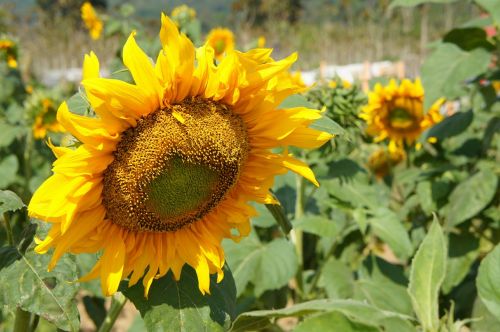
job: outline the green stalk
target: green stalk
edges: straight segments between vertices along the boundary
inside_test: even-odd
[[[18,307],[16,311],[14,327],[13,331],[16,332],[29,332],[30,330],[31,315],[29,312],[25,311]]]
[[[29,185],[31,177],[31,157],[33,145],[33,137],[31,131],[28,131],[27,135],[26,136],[26,140],[24,152],[23,156],[24,162],[24,169],[25,185],[24,192],[25,196],[26,197],[24,197],[27,201],[31,195],[30,192]]]
[[[112,328],[120,313],[127,301],[127,299],[124,295],[120,293],[116,293],[115,297],[113,295],[111,306],[107,314],[105,319],[100,327],[99,326],[98,332],[109,332]]]
[[[304,289],[303,278],[303,230],[292,229],[292,239],[294,243],[295,248],[298,260],[298,270],[296,275],[297,287],[300,295],[302,294]],[[304,215],[304,193],[305,187],[304,178],[298,174],[296,177],[296,192],[295,215],[296,220],[300,218]]]

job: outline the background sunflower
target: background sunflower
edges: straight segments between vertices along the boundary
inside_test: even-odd
[[[430,109],[425,112],[423,105],[424,95],[424,91],[419,79],[412,81],[405,79],[398,85],[395,80],[391,80],[388,85],[383,86],[379,83],[376,84],[373,91],[368,94],[369,98],[368,103],[361,111],[360,117],[366,121],[368,134],[375,137],[376,142],[384,140],[386,138],[399,144],[405,143],[409,145],[413,144],[418,137],[427,129],[441,121],[443,117],[440,112],[440,108],[445,99],[440,99],[433,104]]]

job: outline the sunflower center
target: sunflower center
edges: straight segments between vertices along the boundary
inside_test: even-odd
[[[226,45],[225,41],[222,39],[220,39],[215,42],[215,45],[214,49],[216,54],[222,54],[224,52]]]
[[[408,110],[403,108],[396,108],[392,110],[391,109],[389,116],[389,122],[390,120],[391,127],[399,129],[406,129],[412,126],[414,122],[414,118]]]
[[[249,148],[245,126],[241,118],[223,104],[199,98],[192,98],[153,113],[138,121],[138,126],[125,130],[114,154],[115,159],[108,167],[104,174],[103,203],[106,207],[107,217],[114,223],[131,230],[159,232],[175,231],[201,219],[223,200],[226,194],[236,182],[241,168],[245,161]]]

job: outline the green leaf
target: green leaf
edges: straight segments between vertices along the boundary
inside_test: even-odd
[[[459,97],[465,93],[465,81],[474,78],[487,70],[491,56],[489,52],[483,49],[475,49],[469,52],[461,49],[457,46],[453,44],[444,43],[439,45],[435,51],[427,58],[422,66],[422,80],[425,92],[424,109],[428,110],[433,103],[441,97],[451,99]]]
[[[223,242],[227,261],[233,272],[233,276],[235,280],[238,295],[244,292],[249,283],[253,283],[255,295],[260,296],[264,291],[269,290],[277,289],[287,284],[290,279],[295,275],[298,265],[296,254],[293,245],[285,239],[281,238],[276,239],[268,243],[261,243],[255,234],[253,234],[237,243],[227,239]]]
[[[381,206],[386,206],[388,201],[388,194],[387,187],[364,183],[362,180],[358,181],[351,181],[345,182],[340,179],[335,179],[324,181],[322,183],[327,189],[329,194],[339,200],[348,203],[354,207],[365,207],[371,209],[375,209]]]
[[[404,261],[410,257],[413,253],[413,247],[409,235],[402,222],[394,212],[386,208],[381,207],[372,211],[374,216],[368,218],[368,222],[371,226],[375,235],[382,239],[394,252],[396,256]]]
[[[326,116],[322,116],[322,117],[314,122],[309,126],[310,128],[326,132],[333,135],[346,135],[346,133],[344,129],[337,123],[333,120],[331,119]]]
[[[377,332],[382,331],[375,326],[361,323],[351,320],[344,315],[338,312],[329,312],[311,316],[307,318],[303,321],[298,324],[293,332],[326,331],[330,329],[334,326],[336,331],[349,332]]]
[[[437,209],[436,203],[433,199],[432,192],[432,183],[429,181],[422,181],[417,184],[416,190],[422,209],[425,213],[429,214],[436,211]]]
[[[451,3],[456,1],[458,0],[393,0],[390,5],[390,8],[399,7],[411,7],[427,3]]]
[[[478,296],[474,303],[472,316],[474,319],[471,323],[471,328],[470,326],[471,331],[478,332],[483,332],[500,331],[500,320],[496,318],[493,314],[492,315]]]
[[[446,34],[443,38],[443,42],[455,44],[463,50],[470,51],[476,48],[483,48],[489,51],[494,50],[495,46],[488,41],[486,33],[484,29],[475,27],[469,27],[465,28],[457,28],[452,30]]]
[[[470,110],[466,112],[460,112],[456,113],[449,117],[447,117],[442,121],[434,126],[424,133],[423,138],[424,142],[428,137],[436,137],[439,143],[446,138],[452,137],[458,135],[467,129],[472,122],[473,118],[473,114],[472,110]]]
[[[4,189],[6,188],[15,181],[15,177],[17,173],[19,165],[18,160],[16,156],[12,154],[0,161],[0,189]]]
[[[258,214],[257,216],[251,218],[251,221],[252,225],[264,228],[266,228],[274,226],[276,221],[274,217],[266,206],[267,205],[255,203],[251,203],[251,204],[256,210]]]
[[[495,195],[497,187],[498,178],[492,170],[484,169],[457,185],[449,196],[449,203],[447,211],[447,222],[451,225],[455,226],[473,217],[483,210],[491,201]]]
[[[304,96],[299,94],[295,94],[288,97],[280,104],[278,108],[280,109],[291,108],[300,107],[315,108],[313,104],[308,101]]]
[[[70,111],[75,114],[83,115],[87,114],[90,107],[89,103],[85,97],[81,92],[77,92],[67,100],[67,105]]]
[[[23,134],[24,130],[23,131],[22,127],[16,126],[0,121],[0,147],[5,147],[10,145],[13,141],[16,138]]]
[[[500,274],[500,245],[496,245],[495,249],[484,258],[480,265],[476,284],[477,282],[478,293],[481,300],[492,314],[500,320],[500,289],[498,286],[498,282]]]
[[[195,270],[185,264],[182,271],[181,278],[177,283],[170,272],[165,276],[153,282],[147,300],[144,296],[144,288],[141,282],[129,288],[125,282],[121,284],[120,289],[126,297],[130,299],[143,317],[145,325],[148,331],[221,331],[228,328],[235,309],[236,293],[234,282],[232,275],[228,268],[224,267],[224,278],[220,283],[216,283],[216,275],[211,275],[210,294],[202,295],[198,287],[198,280]]]
[[[469,272],[473,263],[474,263],[479,255],[479,240],[470,233],[468,232],[464,232],[460,234],[449,234],[448,247],[449,245],[446,276],[443,282],[442,289],[443,293],[446,294],[450,293],[455,286],[459,285]]]
[[[91,296],[85,295],[82,299],[83,304],[85,308],[86,313],[88,314],[90,318],[97,327],[102,325],[106,317],[105,299],[101,297],[95,296]]]
[[[334,257],[332,255],[324,264],[321,272],[321,276],[318,285],[324,288],[329,298],[336,299],[346,299],[352,297],[354,288],[354,279],[352,271],[342,262]]]
[[[303,231],[309,233],[314,234],[321,237],[334,237],[338,235],[339,231],[338,227],[334,220],[331,220],[322,216],[316,215],[307,215],[295,220],[293,224],[295,228]]]
[[[484,132],[484,134],[482,142],[482,153],[485,155],[490,147],[492,143],[494,137],[496,133],[500,132],[500,117],[496,116],[490,119]]]
[[[364,302],[349,300],[335,300],[321,299],[300,303],[283,309],[273,310],[262,310],[245,312],[239,315],[232,325],[231,332],[237,332],[263,330],[266,326],[270,325],[270,319],[293,316],[294,317],[300,317],[312,314],[324,312],[337,312],[341,313],[350,319],[366,324],[371,324],[383,327],[389,322],[394,323],[394,319],[403,322],[413,318],[400,314],[381,310]]]
[[[446,244],[442,230],[436,218],[435,217],[428,233],[422,242],[413,260],[410,272],[410,280],[408,289],[412,302],[414,310],[424,330],[437,331],[439,326],[439,318],[438,297],[440,287],[445,277],[447,253]]]
[[[0,214],[2,214],[9,211],[15,211],[20,209],[24,207],[25,206],[21,199],[13,192],[8,190],[0,190]]]
[[[271,214],[274,218],[285,234],[288,234],[291,230],[292,229],[292,225],[286,215],[284,209],[281,205],[275,204],[265,204],[266,207]]]
[[[386,280],[382,280],[374,278],[362,278],[356,282],[356,291],[366,299],[370,303],[380,309],[408,315],[412,315],[413,311],[410,297],[408,295],[406,288],[393,282]]]
[[[499,0],[475,0],[476,3],[480,5],[483,9],[490,13],[493,18],[493,19],[497,25],[500,25],[500,7],[498,1]]]
[[[50,260],[50,255],[40,255],[31,251],[9,266],[0,271],[0,301],[13,310],[17,307],[40,316],[63,330],[74,331],[79,331],[79,314],[76,305],[75,296],[78,290],[78,283],[73,282],[78,278],[74,258],[68,255],[62,257],[55,268],[51,272],[47,272],[47,266]]]
[[[16,261],[17,260],[21,258],[21,256],[18,250],[14,247],[7,246],[5,247],[1,247],[0,250],[0,271],[4,268],[10,265]]]

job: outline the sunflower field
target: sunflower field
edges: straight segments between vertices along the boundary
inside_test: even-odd
[[[134,1],[25,0],[0,2],[0,331],[219,331],[500,332],[500,0],[284,1],[223,0],[152,3]]]

